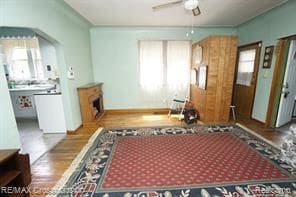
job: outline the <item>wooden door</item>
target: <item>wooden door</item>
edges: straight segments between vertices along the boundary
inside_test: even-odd
[[[238,117],[243,118],[250,118],[252,113],[255,94],[257,78],[259,67],[260,58],[261,42],[256,43],[244,46],[238,48],[237,62],[236,67],[234,86],[233,101],[233,105],[235,105]]]

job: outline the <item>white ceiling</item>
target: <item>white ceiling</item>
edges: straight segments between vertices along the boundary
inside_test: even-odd
[[[169,8],[165,8],[154,12],[150,7],[160,4],[170,2],[175,0],[64,0],[68,4],[88,20],[94,25],[108,25],[131,26],[189,26],[193,23],[196,26],[235,26],[263,13],[289,0],[200,0],[201,15],[193,17],[190,11],[185,10],[183,5],[173,6]]]

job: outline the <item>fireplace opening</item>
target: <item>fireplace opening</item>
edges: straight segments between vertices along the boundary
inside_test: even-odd
[[[92,83],[79,87],[78,89],[80,105],[83,127],[87,127],[94,128],[98,126],[99,126],[99,121],[103,115],[104,114],[103,97],[102,87],[102,83]]]
[[[93,103],[93,113],[96,119],[100,114],[101,110],[100,105],[100,98],[98,98],[94,100]]]

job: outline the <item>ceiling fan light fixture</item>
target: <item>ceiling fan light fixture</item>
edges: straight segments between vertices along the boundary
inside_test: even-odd
[[[185,8],[185,9],[189,10],[193,10],[193,9],[197,8],[197,7],[199,3],[199,1],[197,0],[186,0],[184,4]]]

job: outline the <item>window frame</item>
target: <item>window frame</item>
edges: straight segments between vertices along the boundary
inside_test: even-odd
[[[10,78],[10,80],[19,80],[40,79],[44,79],[45,77],[45,71],[42,64],[42,61],[40,48],[24,47],[14,47],[13,50],[18,49],[26,50],[27,59],[12,59],[12,67],[14,68],[10,69],[10,71],[14,72],[17,66],[16,67],[15,63],[21,61],[25,61],[27,62],[30,75],[30,76],[28,79],[27,77],[23,78],[16,77],[14,73]],[[36,67],[38,67],[39,65],[43,72],[43,76],[42,77],[40,76],[38,71],[40,70]],[[37,57],[36,52],[36,50],[39,50],[40,56],[39,58]],[[34,57],[35,54],[37,58],[35,60]],[[40,65],[37,64],[39,63]],[[34,50],[35,52],[33,52]],[[13,51],[12,53],[14,53]]]
[[[254,74],[252,75],[251,86],[254,85],[256,89],[256,86],[257,80],[260,67],[260,61],[261,53],[262,41],[258,41],[258,42],[251,43],[246,45],[239,46],[237,52],[236,64],[235,71],[233,86],[237,85],[240,86],[246,86],[244,85],[236,84],[238,71],[239,56],[241,51],[246,51],[255,49],[256,51],[254,63],[254,69],[253,73],[257,73],[254,75]],[[257,64],[258,66],[255,65]]]

